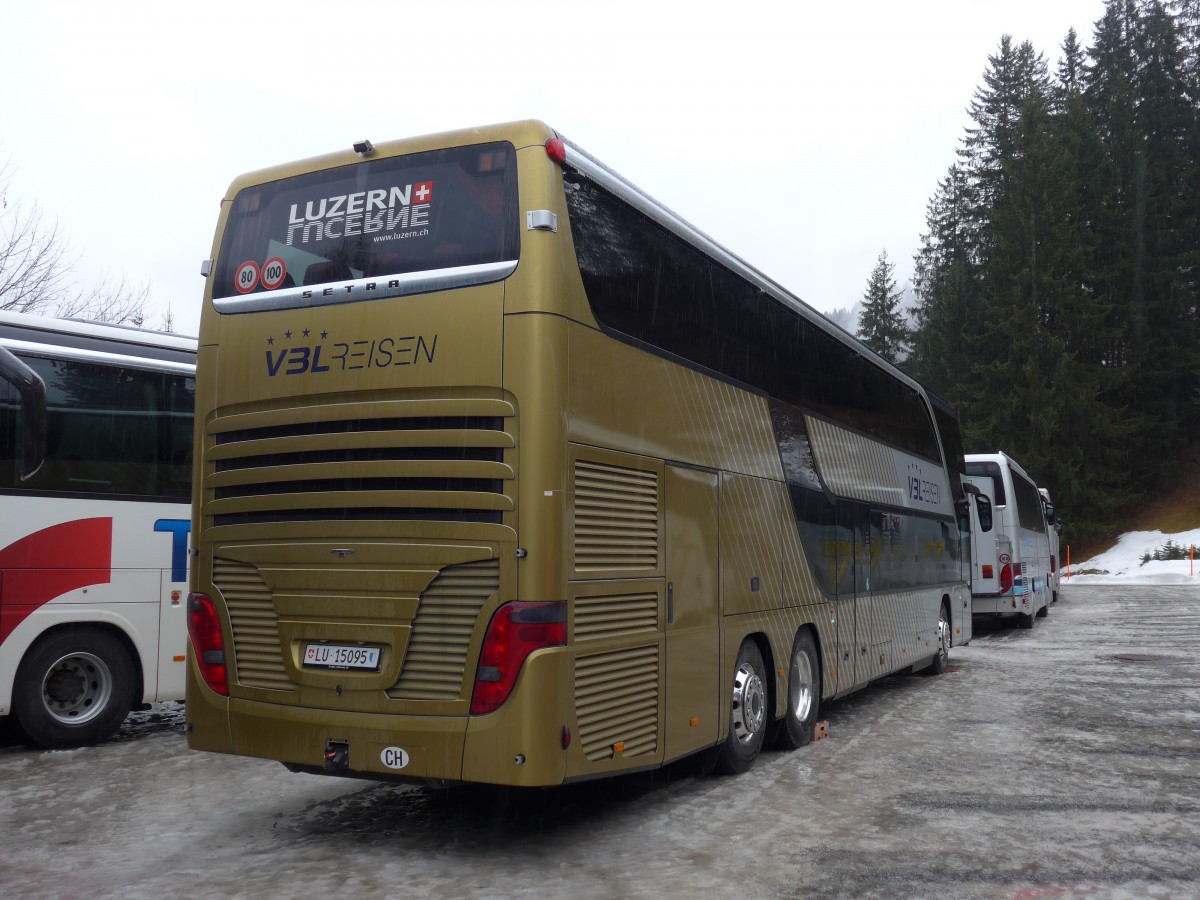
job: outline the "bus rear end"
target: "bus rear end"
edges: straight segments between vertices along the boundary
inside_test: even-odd
[[[364,141],[328,157],[246,176],[234,183],[222,206],[202,318],[198,372],[193,591],[189,599],[188,736],[190,747],[278,760],[295,769],[372,776],[532,785],[560,783],[564,779],[566,612],[561,578],[544,556],[517,587],[517,561],[553,542],[562,529],[558,505],[535,502],[562,462],[538,448],[563,446],[555,401],[524,385],[555,385],[554,316],[526,316],[537,299],[560,293],[547,262],[562,246],[537,240],[563,210],[561,180],[544,147],[554,133],[536,122],[376,146]],[[518,489],[521,454],[539,474]],[[517,524],[521,509],[528,542],[519,547]],[[534,350],[505,354],[508,339]]]

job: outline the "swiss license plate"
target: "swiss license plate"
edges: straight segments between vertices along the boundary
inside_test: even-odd
[[[378,670],[381,651],[379,647],[356,645],[347,645],[327,643],[307,643],[302,661],[305,666],[339,669],[353,669]]]

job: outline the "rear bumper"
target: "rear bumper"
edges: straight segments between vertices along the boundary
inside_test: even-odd
[[[324,769],[326,751],[334,744],[347,749],[347,768],[333,772],[370,778],[481,782],[517,786],[546,786],[562,784],[566,773],[566,752],[562,746],[562,721],[550,711],[564,709],[559,664],[552,653],[541,652],[529,657],[509,700],[497,711],[483,716],[431,716],[370,713],[293,706],[218,696],[189,674],[186,732],[190,748],[273,760],[297,767]]]

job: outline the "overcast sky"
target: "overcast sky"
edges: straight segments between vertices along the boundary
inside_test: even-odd
[[[525,117],[542,119],[816,308],[826,311],[858,302],[880,251],[886,249],[902,286],[910,276],[929,198],[948,169],[968,120],[965,110],[1003,34],[1030,40],[1054,68],[1068,27],[1088,46],[1103,0],[861,0],[849,3],[616,0],[585,4],[564,0],[318,3],[305,0],[44,2],[0,0],[0,163],[8,160],[8,201],[36,202],[82,255],[78,275],[91,282],[103,274],[150,287],[153,326],[170,306],[179,332],[196,333],[203,283],[198,268],[210,252],[220,199],[236,174],[342,148],[361,138],[379,141]]]

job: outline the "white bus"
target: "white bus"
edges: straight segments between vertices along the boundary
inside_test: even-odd
[[[1052,568],[1049,536],[1041,497],[1034,482],[1014,460],[1003,452],[988,454],[969,454],[965,456],[968,480],[990,499],[992,508],[991,528],[980,527],[975,535],[972,574],[972,614],[1016,619],[1021,628],[1032,628],[1034,617],[1044,617],[1052,600],[1051,591]]]
[[[51,749],[98,742],[114,733],[131,709],[156,701],[184,698],[186,637],[185,609],[189,534],[195,339],[134,329],[0,312],[0,718],[12,717],[27,741]]]
[[[1048,534],[1050,553],[1050,575],[1049,579],[1050,601],[1053,605],[1057,601],[1059,592],[1062,560],[1060,553],[1060,535],[1063,525],[1057,514],[1048,489],[1039,486],[1038,491],[1042,501],[1043,513],[1048,526]]]

